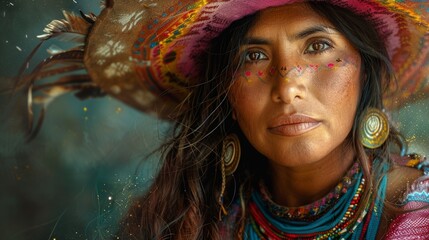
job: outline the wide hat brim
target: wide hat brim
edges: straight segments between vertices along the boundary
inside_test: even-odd
[[[91,80],[109,94],[137,109],[155,114],[162,118],[171,119],[186,107],[180,103],[189,95],[189,86],[197,83],[200,70],[199,56],[204,52],[211,40],[217,36],[234,21],[263,9],[301,1],[285,0],[269,0],[265,1],[255,0],[189,1],[109,0],[91,30],[87,39],[84,58],[85,65]],[[429,72],[429,12],[429,4],[424,1],[344,1],[334,0],[329,2],[351,10],[374,24],[380,36],[384,40],[393,65],[397,82],[383,95],[385,106],[389,109],[394,109],[426,96],[429,91],[429,81],[427,76]]]

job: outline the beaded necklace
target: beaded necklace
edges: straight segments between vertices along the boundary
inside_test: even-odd
[[[303,206],[297,207],[289,207],[281,206],[272,201],[271,195],[267,189],[265,183],[260,180],[259,187],[260,194],[265,205],[272,215],[283,218],[287,218],[291,220],[312,221],[316,220],[320,216],[331,207],[334,206],[339,199],[341,197],[346,193],[349,187],[354,185],[356,181],[357,175],[356,175],[360,170],[359,162],[355,162],[346,174],[333,190],[327,194],[322,198],[318,200],[313,203]]]
[[[370,199],[366,204],[360,201],[364,191],[366,181],[361,170],[353,176],[356,176],[354,187],[350,188],[336,201],[334,205],[324,212],[320,217],[313,221],[292,220],[284,217],[279,217],[271,213],[258,190],[253,190],[250,199],[248,203],[249,215],[244,231],[244,239],[271,239],[275,240],[280,239],[375,239],[377,232],[384,201],[387,177],[383,175],[376,198],[370,191]],[[377,167],[379,175],[387,170],[387,165],[381,166]],[[356,217],[360,204],[365,204],[364,210]]]

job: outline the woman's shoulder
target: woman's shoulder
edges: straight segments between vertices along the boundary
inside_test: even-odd
[[[407,184],[407,189],[404,196],[403,203],[406,208],[409,203],[418,202],[429,204],[429,159],[423,156],[417,155],[411,155],[406,163],[406,167],[402,167],[404,176],[410,176],[416,178],[411,184]],[[415,172],[417,170],[416,174],[411,172],[411,171]]]
[[[402,237],[419,236],[428,236],[429,232],[429,161],[424,157],[417,155],[409,155],[409,156],[392,159],[399,165],[395,165],[388,174],[388,182],[386,196],[387,200],[392,203],[401,207],[401,211],[389,216],[394,216],[391,221],[385,239],[402,239]]]
[[[236,225],[241,213],[240,199],[236,199],[230,204],[232,205],[227,206],[227,212],[226,216],[221,216],[221,220],[218,225],[220,235],[222,239],[234,239],[234,234],[236,230]]]
[[[417,162],[413,160],[406,160],[411,158],[407,156],[408,157],[401,157],[402,161],[394,161],[398,164],[393,165],[391,169],[388,173],[388,178],[386,194],[386,198],[389,202],[397,204],[401,204],[405,200],[406,196],[411,190],[412,186],[419,185],[423,181],[429,181],[429,176],[425,175],[422,169],[417,168],[417,164],[410,165],[410,161]],[[403,162],[408,162],[404,164]]]

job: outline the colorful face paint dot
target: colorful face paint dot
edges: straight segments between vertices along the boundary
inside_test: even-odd
[[[311,70],[312,69],[313,71],[317,71],[319,66],[317,65],[310,64],[309,66]]]

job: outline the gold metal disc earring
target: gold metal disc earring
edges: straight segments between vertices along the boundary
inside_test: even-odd
[[[389,125],[388,120],[385,114],[381,111],[375,108],[369,108],[366,112],[361,124],[360,129],[360,140],[363,145],[368,148],[373,149],[380,147],[387,139],[389,134]]]
[[[220,206],[219,220],[222,220],[222,215],[227,215],[228,213],[223,204],[223,199],[226,187],[226,177],[233,174],[237,168],[239,163],[241,154],[241,150],[240,143],[238,137],[234,134],[228,134],[223,141],[222,146],[221,165],[221,169],[222,177],[221,188],[218,201]]]
[[[241,149],[239,140],[236,134],[230,134],[223,140],[222,155],[222,161],[224,165],[224,169],[227,176],[233,174],[237,168],[240,160],[241,153]]]

